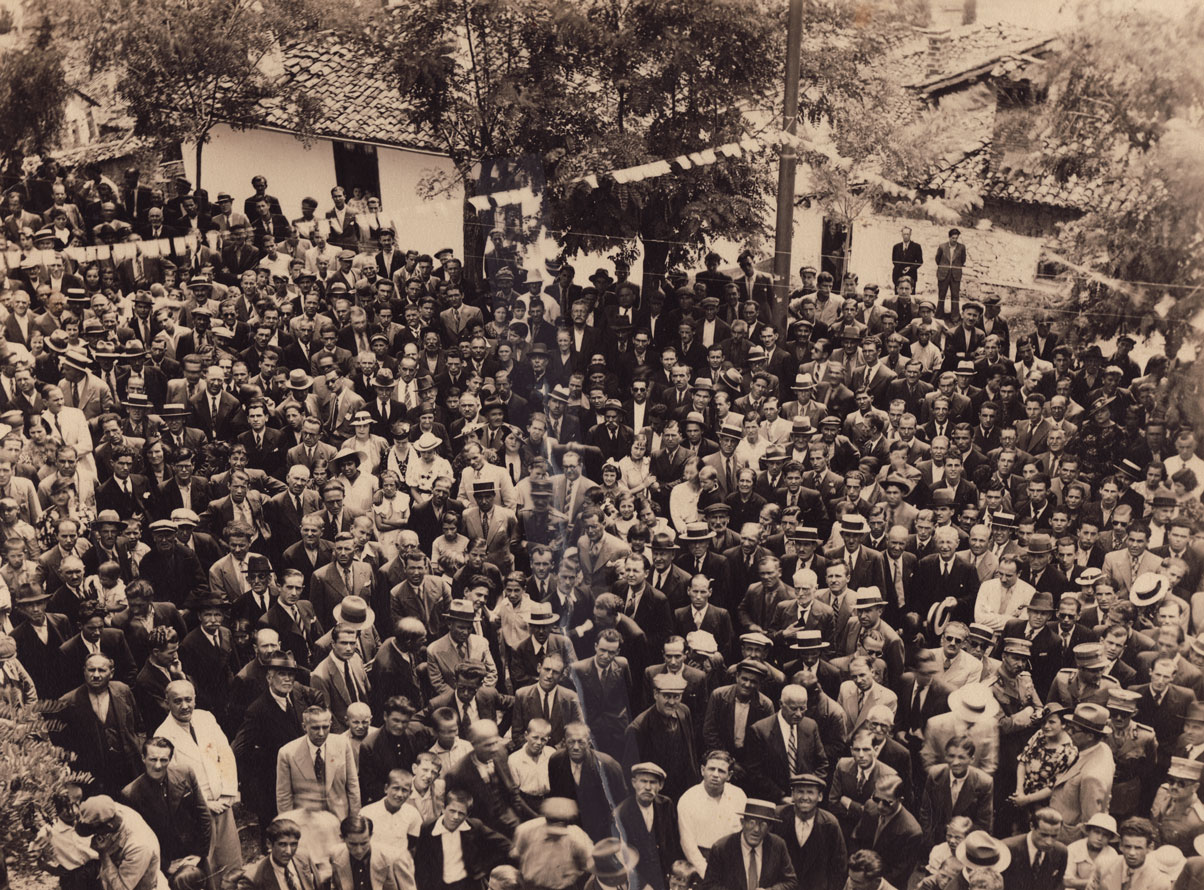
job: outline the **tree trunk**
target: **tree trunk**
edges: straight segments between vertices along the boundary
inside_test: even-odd
[[[204,142],[204,138],[198,138],[195,147],[195,176],[194,191],[201,189],[202,179],[202,159]]]
[[[480,169],[476,177],[469,175],[462,177],[465,187],[465,201],[463,205],[463,262],[465,279],[471,286],[478,287],[484,280],[484,260],[487,226],[478,212],[466,199],[489,192],[488,183],[492,174],[493,161],[489,159],[483,159],[480,163]]]
[[[645,241],[642,271],[641,293],[644,300],[657,289],[662,288],[665,274],[670,245],[661,241]]]

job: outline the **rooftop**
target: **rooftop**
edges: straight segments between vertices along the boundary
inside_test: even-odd
[[[891,55],[890,65],[892,73],[906,86],[924,95],[930,95],[982,76],[994,75],[998,66],[1017,66],[1035,61],[1038,56],[1051,50],[1057,38],[1051,33],[1027,26],[998,22],[963,26],[943,32],[919,31],[912,37],[903,41]],[[933,40],[942,44],[938,64],[929,66]]]

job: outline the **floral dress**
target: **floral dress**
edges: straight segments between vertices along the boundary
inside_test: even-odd
[[[1046,748],[1042,735],[1039,731],[1028,741],[1018,757],[1018,761],[1026,766],[1023,793],[1030,794],[1052,787],[1058,775],[1062,774],[1077,760],[1078,751],[1072,742],[1067,741],[1052,749]]]

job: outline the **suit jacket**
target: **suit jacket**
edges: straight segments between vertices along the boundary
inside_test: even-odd
[[[884,590],[886,573],[882,554],[863,545],[859,550],[852,574],[848,583],[849,588],[855,590],[862,587],[877,586],[880,590]],[[846,551],[843,546],[823,552],[824,556],[830,563],[834,561],[844,562],[846,558]]]
[[[923,729],[931,717],[948,712],[948,695],[952,691],[939,680],[934,680],[924,698],[918,714],[913,709],[916,686],[914,674],[905,674],[899,687],[895,726],[897,730]]]
[[[967,253],[965,245],[959,242],[951,246],[947,241],[938,246],[936,256],[937,269],[936,273],[938,281],[948,280],[955,281],[961,280]]]
[[[1114,755],[1105,741],[1084,750],[1080,750],[1078,759],[1063,773],[1056,778],[1049,804],[1063,814],[1062,840],[1075,840],[1082,836],[1082,823],[1097,813],[1108,811],[1115,771]]]
[[[559,747],[564,738],[565,727],[572,722],[584,719],[576,691],[561,686],[555,687],[551,715],[544,712],[543,693],[537,683],[519,689],[514,697],[511,732],[511,750],[517,750],[523,744],[527,727],[531,719],[538,718],[547,719],[551,725],[551,736],[549,742],[553,747]]]
[[[724,609],[708,603],[701,625],[695,626],[692,609],[689,605],[676,609],[673,614],[673,634],[684,636],[695,630],[701,630],[711,633],[715,638],[719,653],[729,660],[734,654],[735,635],[731,615]],[[681,571],[674,566],[673,571]]]
[[[1105,554],[1102,570],[1106,576],[1110,577],[1115,585],[1118,596],[1123,598],[1127,597],[1129,589],[1134,579],[1130,554],[1126,549],[1120,549]],[[1161,559],[1153,553],[1147,550],[1141,554],[1138,565],[1138,574],[1143,574],[1149,572],[1158,572],[1161,564]]]
[[[771,700],[760,692],[750,704],[745,729],[743,748],[736,746],[734,730],[735,685],[726,685],[713,690],[708,700],[703,730],[704,750],[722,749],[731,753],[741,762],[744,758],[744,751],[748,749],[752,727],[775,713]]]
[[[114,661],[114,678],[127,685],[133,684],[136,670],[130,650],[123,633],[119,630],[112,628],[103,628],[101,632],[99,643],[100,651]],[[78,633],[62,644],[59,650],[59,666],[61,681],[64,688],[77,681],[82,681],[84,674],[84,667],[89,651]]]
[[[893,266],[892,281],[896,283],[899,279],[905,275],[911,279],[914,287],[918,273],[918,267],[923,264],[923,251],[918,243],[911,241],[905,245],[902,241],[897,243],[892,247],[892,262]]]
[[[847,680],[840,687],[838,701],[848,718],[849,738],[864,724],[871,709],[880,705],[889,708],[893,713],[897,711],[897,696],[894,691],[876,682],[872,684],[869,690],[865,693],[864,700],[858,705],[859,690],[852,680]]]
[[[491,870],[508,859],[511,845],[508,839],[489,827],[481,820],[470,817],[464,823],[468,828],[459,832],[463,862],[468,876],[466,887],[471,888],[480,887]],[[415,883],[417,890],[443,890],[443,845],[442,838],[433,834],[434,828],[441,823],[437,818],[423,825],[417,838],[412,840],[415,871]]]
[[[1163,873],[1155,863],[1149,860],[1137,871],[1128,873],[1122,856],[1114,860],[1097,875],[1098,886],[1099,890],[1151,890],[1171,890],[1171,879]]]
[[[43,644],[30,622],[26,621],[15,626],[11,635],[17,646],[17,657],[32,679],[40,699],[52,699],[63,690],[65,684],[81,680],[83,676],[63,677],[60,672],[59,654],[61,646],[71,637],[71,624],[65,615],[49,612],[47,616],[47,641]]]
[[[590,587],[596,596],[610,588],[616,571],[608,564],[629,554],[631,549],[619,538],[604,532],[597,557],[590,550],[591,545],[587,537],[583,535],[578,539],[579,560],[586,585]]]
[[[918,822],[905,808],[901,808],[880,827],[878,817],[866,812],[852,833],[850,847],[857,849],[872,849],[882,857],[884,864],[883,878],[894,887],[906,887],[911,874],[919,863],[923,851],[922,831]]]
[[[913,581],[913,587],[916,593],[915,606],[922,619],[926,619],[929,608],[947,597],[957,599],[958,605],[954,611],[957,617],[964,621],[972,620],[974,603],[980,582],[977,571],[967,563],[954,558],[948,575],[942,575],[941,557],[935,553],[919,559]]]
[[[370,890],[410,890],[414,885],[414,863],[408,849],[387,850],[382,846],[374,846],[370,853],[369,866]],[[331,854],[330,861],[332,872],[331,890],[355,890],[355,884],[351,869],[350,853],[345,845],[338,845]]]
[[[323,628],[316,618],[312,604],[305,600],[298,600],[295,606],[300,621],[295,621],[277,601],[273,601],[265,613],[256,622],[258,627],[270,627],[278,632],[281,650],[292,653],[298,664],[308,668],[315,663],[314,652],[315,643],[323,634]]]
[[[314,690],[297,682],[288,698],[289,708],[282,710],[272,695],[265,690],[246,708],[232,745],[239,772],[243,801],[253,812],[274,814],[276,810],[276,771],[278,754],[283,748],[303,734],[302,714],[310,705],[323,703],[322,697]]]
[[[618,757],[622,753],[626,728],[632,717],[631,703],[635,691],[630,667],[626,658],[620,656],[614,661],[618,666],[618,674],[609,688],[604,686],[593,657],[575,662],[571,665],[569,674],[574,687],[579,693],[581,710],[589,715],[589,722],[599,749]]]
[[[845,839],[836,817],[823,809],[816,809],[811,833],[804,845],[799,847],[793,808],[789,803],[778,807],[779,823],[771,830],[785,841],[787,851],[796,874],[808,875],[808,887],[817,890],[844,890],[847,877],[847,853]]]
[[[1057,841],[1051,850],[1045,854],[1040,870],[1034,870],[1028,851],[1028,833],[1007,837],[1003,842],[1011,854],[1011,861],[1008,868],[1003,872],[1005,890],[1061,890],[1063,878],[1068,863],[1068,853],[1066,845]]]
[[[708,852],[706,874],[698,890],[741,890],[748,885],[747,873],[741,842],[741,834],[737,832],[721,839],[714,844]],[[759,890],[797,890],[800,886],[784,841],[776,834],[770,833],[765,836],[760,848],[760,871]]]
[[[841,822],[849,835],[864,815],[865,804],[871,797],[878,781],[885,777],[898,774],[897,770],[877,758],[869,770],[864,784],[858,782],[858,768],[852,757],[843,757],[836,763],[831,784],[828,791],[827,807]],[[846,797],[851,801],[847,806],[843,801]]]
[[[940,713],[929,719],[924,734],[924,743],[921,753],[921,759],[925,769],[944,762],[945,744],[955,736],[961,734],[968,734],[976,743],[976,754],[972,765],[991,775],[995,775],[999,762],[999,738],[997,726],[980,723],[971,727],[968,733],[964,730],[952,713]]]
[[[341,733],[346,731],[346,710],[353,701],[368,701],[370,697],[370,685],[360,657],[353,654],[349,665],[358,691],[355,695],[347,688],[343,664],[333,653],[322,660],[313,671],[311,678],[314,688],[325,695],[332,713],[332,733]]]
[[[629,785],[618,762],[603,752],[589,751],[581,770],[581,780],[579,784],[573,778],[570,758],[567,751],[559,750],[551,756],[548,766],[551,796],[567,797],[578,804],[580,825],[594,841],[611,836],[613,829],[611,801],[623,797]]]
[[[636,868],[636,886],[643,888],[649,887],[659,890],[667,886],[665,878],[675,861],[682,858],[677,812],[675,802],[665,795],[658,794],[652,803],[653,819],[652,830],[648,829],[635,797],[629,797],[618,804],[614,811],[614,820],[622,838],[637,851],[639,859]]]
[[[320,784],[315,774],[314,763],[307,736],[299,738],[280,748],[276,761],[276,809],[282,813],[297,808],[328,810],[342,820],[350,815],[357,815],[360,807],[360,790],[356,755],[350,743],[344,736],[332,733],[327,738],[321,750],[325,767],[325,782]]]
[[[187,634],[179,645],[179,658],[184,669],[193,680],[196,690],[196,707],[214,713],[219,720],[224,720],[233,684],[233,675],[236,668],[233,635],[227,627],[219,627],[217,636],[220,645],[215,647],[205,633],[198,627]]]
[[[942,764],[928,769],[928,780],[925,787],[919,813],[919,821],[925,832],[926,842],[932,847],[942,841],[947,823],[955,816],[966,816],[972,819],[975,829],[991,833],[993,829],[993,803],[994,783],[992,778],[981,770],[971,767],[963,783],[956,801],[951,799],[950,771],[947,765]]]
[[[280,886],[269,856],[265,856],[256,862],[246,866],[238,877],[236,885],[240,890],[290,890],[285,886]],[[326,886],[326,882],[319,874],[307,855],[299,851],[292,861],[300,880],[299,890],[317,890]]]
[[[498,750],[491,764],[493,775],[492,783],[487,782],[479,773],[474,756],[467,756],[445,778],[447,789],[464,789],[473,795],[473,803],[470,814],[506,837],[513,838],[514,831],[520,823],[536,817],[519,792],[518,786],[510,771],[506,751]]]
[[[361,561],[352,561],[351,566],[351,589],[348,588],[343,575],[334,562],[329,562],[314,572],[310,582],[309,599],[313,605],[316,616],[323,627],[334,627],[333,609],[346,597],[353,595],[360,596],[370,603],[374,601],[374,584],[373,571],[369,565]]]
[[[827,754],[820,740],[818,725],[809,717],[804,717],[798,727],[798,758],[793,766],[788,762],[786,745],[782,737],[777,713],[756,721],[746,732],[744,761],[747,771],[747,784],[750,795],[773,801],[789,795],[790,776],[796,773],[812,773],[825,780],[828,776],[829,764]]]
[[[186,856],[198,856],[203,860],[208,856],[212,834],[212,817],[196,777],[191,769],[168,765],[162,788],[144,773],[123,789],[121,795],[122,801],[140,814],[160,841],[160,862],[167,864]]]
[[[72,768],[91,775],[96,789],[115,797],[141,772],[141,744],[144,738],[143,724],[132,692],[126,684],[114,681],[109,684],[110,702],[106,723],[102,725],[92,706],[87,688],[81,685],[58,700],[63,707],[56,715],[57,730],[52,736],[57,744],[76,755]]]
[[[464,533],[471,538],[485,538],[487,548],[486,560],[497,567],[503,574],[508,574],[513,568],[515,560],[510,549],[518,542],[519,534],[517,519],[514,511],[500,506],[494,506],[489,517],[489,528],[483,528],[483,519],[480,509],[474,506],[464,512],[462,522]]]

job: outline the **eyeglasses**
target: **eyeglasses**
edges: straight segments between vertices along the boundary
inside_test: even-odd
[[[1179,787],[1188,787],[1196,783],[1191,780],[1181,778],[1171,777],[1166,780],[1167,785]]]
[[[942,639],[945,643],[962,644],[966,643],[966,638],[962,638],[954,636],[948,635],[944,635]]]

